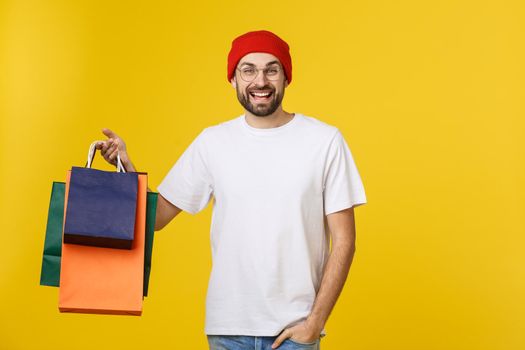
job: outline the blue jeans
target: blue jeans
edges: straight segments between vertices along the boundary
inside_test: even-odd
[[[272,350],[271,347],[277,336],[240,336],[232,335],[234,336],[226,335],[207,335],[210,350]],[[276,350],[320,350],[320,338],[313,342],[309,343],[300,343],[289,338],[284,340]]]

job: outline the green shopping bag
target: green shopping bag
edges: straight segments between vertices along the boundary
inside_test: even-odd
[[[158,193],[154,192],[147,192],[146,215],[146,220],[145,227],[146,225],[145,246],[144,273],[143,296],[148,296],[148,290],[151,268],[152,254],[154,234],[154,230],[156,218],[156,212],[158,196]]]
[[[50,204],[48,214],[41,273],[40,285],[59,287],[60,282],[60,275],[61,253],[64,212],[65,183],[61,182],[53,182]],[[147,192],[147,198],[145,256],[144,265],[144,284],[143,295],[147,297],[150,276],[155,222],[158,193],[154,192]]]
[[[65,188],[65,183],[61,182],[53,182],[47,222],[46,232],[43,255],[41,274],[40,285],[54,286],[58,287],[60,279],[60,264],[61,258],[62,236]]]

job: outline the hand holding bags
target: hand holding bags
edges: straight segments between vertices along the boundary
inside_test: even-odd
[[[63,220],[71,202],[68,197],[71,193],[72,171],[67,174],[67,183],[54,183],[49,211],[41,279],[42,285],[57,285],[59,280],[58,268],[60,268],[60,285],[59,308],[61,312],[78,312],[140,315],[142,310],[142,296],[147,295],[156,209],[157,193],[147,193],[147,174],[139,173],[132,173],[137,178],[136,197],[132,219],[134,229],[131,250],[112,249],[75,244],[64,244],[61,237]],[[94,153],[94,147],[91,147],[87,165],[90,166]],[[124,169],[118,161],[118,168]]]

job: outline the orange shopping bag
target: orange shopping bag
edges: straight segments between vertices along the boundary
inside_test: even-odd
[[[131,250],[127,250],[62,243],[62,259],[60,275],[59,306],[60,312],[67,312],[105,314],[142,315],[145,231],[146,198],[147,192],[147,174],[139,173],[138,180],[137,205],[134,240]],[[68,170],[65,193],[65,211],[67,211],[67,202],[71,172]]]

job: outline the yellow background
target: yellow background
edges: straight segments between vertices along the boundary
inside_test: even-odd
[[[209,237],[211,206],[195,216],[183,213],[155,238],[150,295],[145,299],[143,317],[60,314],[57,309],[58,289],[38,286],[47,213],[52,180],[63,180],[71,165],[83,166],[89,142],[102,137],[101,128],[110,127],[125,139],[132,159],[139,169],[150,173],[150,184],[154,189],[187,146],[203,128],[235,117],[243,113],[233,88],[226,81],[226,56],[233,38],[249,30],[270,29],[290,43],[294,69],[293,82],[285,93],[284,110],[311,115],[341,129],[352,151],[365,186],[369,204],[356,209],[357,251],[347,284],[326,326],[328,335],[321,341],[323,350],[525,349],[525,224],[525,146],[524,138],[525,86],[525,5],[523,1],[320,1],[251,2],[239,1],[0,1],[0,160],[1,164],[0,349],[205,349],[204,301],[211,264]],[[98,156],[94,167],[111,170]]]

